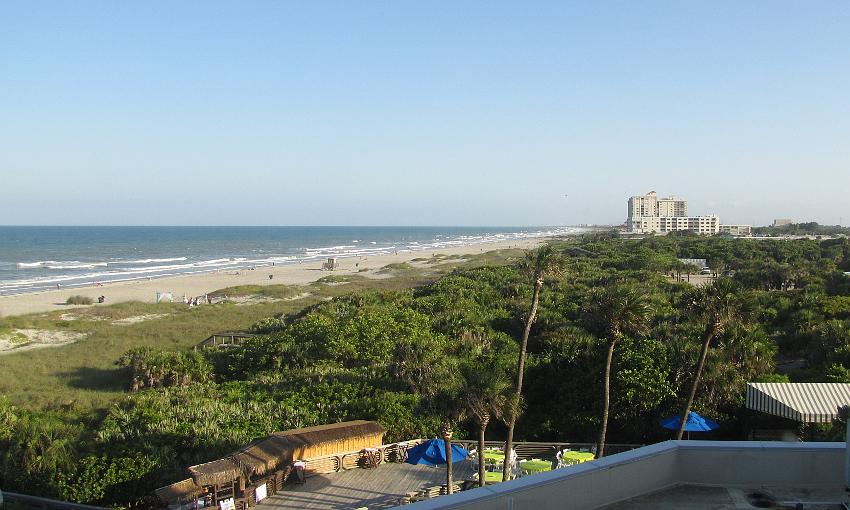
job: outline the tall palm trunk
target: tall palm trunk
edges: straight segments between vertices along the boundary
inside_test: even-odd
[[[442,434],[444,442],[446,454],[446,459],[447,463],[446,468],[446,478],[447,494],[453,494],[453,473],[451,440],[452,436],[452,424],[447,422],[442,425]]]
[[[478,452],[479,487],[483,487],[485,484],[485,479],[486,477],[484,451],[485,445],[485,432],[489,422],[489,416],[483,416],[479,423]]]
[[[600,431],[595,458],[602,458],[605,445],[610,402],[610,383],[611,369],[614,351],[617,340],[617,334],[615,331],[611,337],[608,348],[603,383],[603,406],[602,410]]]
[[[712,321],[706,328],[704,334],[704,338],[700,356],[690,393],[683,413],[679,429],[676,436],[676,440],[681,440],[684,432],[689,414],[694,401],[699,382],[705,363],[712,339],[715,335],[716,331],[715,323]]]
[[[505,445],[502,480],[507,481],[510,476],[510,467],[511,457],[510,452],[512,452],[514,431],[522,390],[524,370],[528,340],[533,322],[536,317],[540,292],[543,282],[542,276],[536,275],[533,293],[532,306],[524,329],[518,361],[516,389],[511,408],[509,411],[510,417],[507,437]]]

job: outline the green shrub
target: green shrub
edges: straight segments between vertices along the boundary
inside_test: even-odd
[[[318,283],[329,284],[333,284],[346,283],[349,281],[349,277],[342,275],[328,275],[317,280]]]
[[[250,328],[250,333],[263,334],[267,334],[282,330],[286,325],[286,320],[281,317],[272,317],[263,319],[253,324]]]
[[[402,271],[411,270],[415,268],[410,264],[405,262],[399,263],[392,263],[382,267],[379,272],[384,273],[392,271]]]
[[[131,391],[137,391],[144,388],[158,388],[170,386],[185,386],[195,382],[208,382],[212,380],[212,366],[202,353],[195,351],[176,352],[172,351],[157,351],[147,347],[142,347],[128,350],[115,364],[129,369],[131,381],[130,387]]]
[[[119,505],[128,507],[128,503],[139,501],[150,492],[150,487],[155,485],[155,471],[158,467],[157,461],[146,455],[139,455],[131,457],[111,457],[90,455],[84,457],[77,462],[73,470],[58,475],[58,485],[63,499],[75,502]]]
[[[93,304],[92,298],[84,296],[79,295],[75,295],[70,297],[66,300],[66,304],[71,305],[89,305]]]

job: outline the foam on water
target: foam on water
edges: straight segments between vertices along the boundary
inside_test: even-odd
[[[298,245],[268,242],[264,239],[255,240],[254,246],[237,243],[226,248],[204,244],[191,244],[181,249],[188,255],[146,252],[145,242],[128,243],[125,254],[110,253],[98,260],[89,253],[84,258],[80,252],[66,254],[79,255],[79,260],[39,260],[34,256],[16,263],[6,262],[0,264],[0,295],[34,292],[54,288],[59,284],[64,288],[86,286],[98,283],[117,282],[265,266],[322,260],[328,257],[347,258],[433,250],[468,245],[483,245],[499,242],[577,233],[583,229],[572,227],[565,227],[508,231],[504,229],[479,229],[474,232],[447,233],[452,228],[447,228],[442,232],[429,231],[427,235],[411,228],[409,233],[398,227],[387,227],[388,233],[374,227],[373,240],[368,240],[369,233],[358,232],[358,237],[336,238],[337,243],[322,244],[319,236],[313,235],[317,242]],[[0,245],[0,258],[11,260]],[[200,257],[194,253],[214,255],[207,258]]]

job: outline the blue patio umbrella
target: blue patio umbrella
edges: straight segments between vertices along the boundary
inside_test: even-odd
[[[446,464],[446,455],[445,444],[443,440],[434,438],[426,441],[408,450],[406,462],[412,464],[422,464],[434,466],[442,464]],[[468,454],[465,448],[452,444],[452,464],[467,458]]]
[[[685,424],[685,431],[689,432],[705,432],[714,430],[720,427],[718,423],[710,419],[702,417],[698,413],[691,411]],[[660,422],[663,427],[672,430],[678,430],[681,424],[681,416],[672,416],[662,420]]]

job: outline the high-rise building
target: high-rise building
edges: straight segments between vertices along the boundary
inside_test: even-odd
[[[688,217],[688,207],[687,200],[671,196],[657,199],[658,216],[663,217]]]
[[[650,192],[642,196],[639,195],[630,197],[628,201],[628,218],[637,217],[651,217],[658,216],[657,199],[657,194],[653,191]]]
[[[688,207],[687,200],[673,196],[658,198],[656,192],[652,191],[644,195],[631,196],[628,201],[628,217],[682,217],[687,216]]]
[[[626,223],[628,230],[633,233],[659,233],[664,234],[676,231],[691,231],[701,235],[714,235],[721,232],[720,220],[717,215],[688,216],[688,205],[687,200],[673,196],[658,198],[656,192],[652,191],[644,195],[631,196],[628,201],[628,217]],[[746,225],[735,225],[726,230],[734,235],[748,235]]]

